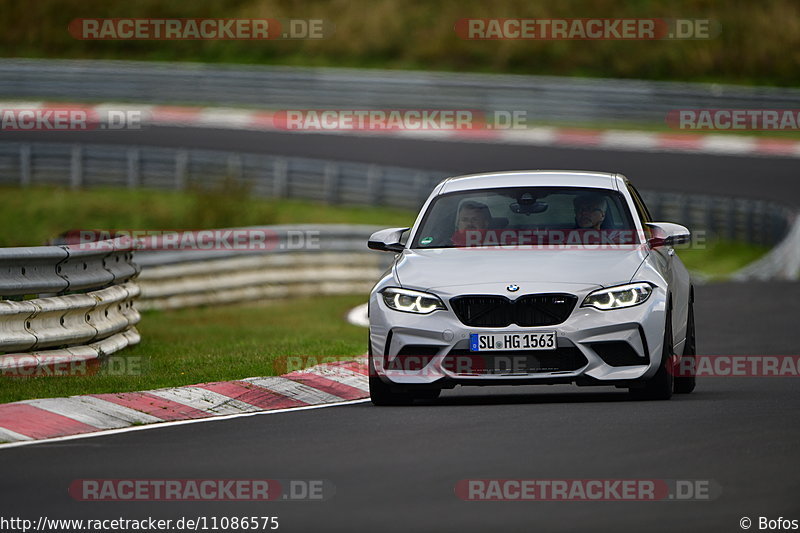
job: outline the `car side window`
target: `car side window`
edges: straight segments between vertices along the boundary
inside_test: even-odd
[[[642,199],[640,195],[633,185],[627,184],[628,189],[632,196],[638,212],[639,212],[640,219],[644,222],[653,222],[652,217],[646,205]]]
[[[652,218],[647,208],[637,190],[629,182],[626,185],[632,197],[638,215],[642,223],[642,226],[645,233],[645,238],[649,240],[652,236],[651,231],[647,223],[652,222]]]

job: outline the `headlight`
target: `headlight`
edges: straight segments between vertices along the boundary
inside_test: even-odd
[[[383,290],[381,294],[386,305],[390,308],[399,311],[421,314],[427,314],[437,310],[446,310],[445,306],[437,296],[423,292],[398,288],[388,288]]]
[[[581,307],[594,307],[601,310],[608,310],[635,306],[640,304],[647,300],[652,292],[652,286],[647,283],[635,283],[600,290],[593,292],[586,297]]]

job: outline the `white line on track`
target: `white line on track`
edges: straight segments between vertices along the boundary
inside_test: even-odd
[[[21,441],[25,442],[30,441],[35,441],[32,437],[18,433],[0,426],[0,440],[17,441]]]

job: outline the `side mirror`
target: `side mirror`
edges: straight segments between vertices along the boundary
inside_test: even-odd
[[[649,223],[648,226],[652,231],[652,237],[647,241],[651,248],[663,246],[672,246],[690,242],[691,238],[691,234],[688,228],[678,224],[662,222],[656,223]]]
[[[369,249],[398,253],[402,252],[405,246],[401,241],[404,232],[408,231],[411,228],[390,228],[375,232],[369,239],[367,244]]]

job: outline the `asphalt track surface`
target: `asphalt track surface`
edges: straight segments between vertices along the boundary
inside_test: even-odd
[[[0,516],[67,518],[117,518],[278,515],[281,531],[740,531],[739,520],[747,515],[758,529],[758,517],[800,519],[800,460],[800,378],[710,378],[700,381],[697,392],[665,402],[634,402],[618,389],[563,386],[463,388],[445,392],[436,402],[406,407],[379,408],[363,404],[202,423],[0,450]],[[496,168],[593,168],[625,172],[643,188],[738,194],[798,203],[797,160],[669,154],[598,152],[590,150],[425,142],[313,136],[182,130],[151,132],[148,144],[197,146],[369,161],[471,172]],[[698,354],[797,355],[800,344],[800,283],[707,284],[696,288]],[[66,492],[71,481],[88,478],[215,478],[326,479],[337,488],[334,497],[322,502],[204,502],[76,502]],[[457,481],[477,478],[594,479],[711,479],[722,491],[711,501],[613,502],[463,502],[453,494]],[[116,141],[144,144],[145,137]]]
[[[363,404],[165,428],[3,450],[0,501],[4,516],[79,518],[278,515],[283,531],[737,531],[740,517],[800,518],[798,451],[800,444],[800,378],[710,378],[700,381],[697,392],[665,402],[634,402],[617,389],[562,386],[505,387],[501,389],[463,388],[447,391],[434,403],[384,409]],[[800,284],[766,283],[757,285],[723,284],[697,287],[698,352],[706,354],[796,354],[800,336],[795,317],[800,316]],[[335,496],[323,502],[226,503],[126,502],[74,502],[66,489],[74,478],[217,478],[326,479],[336,487]],[[471,478],[612,479],[709,479],[719,485],[722,494],[710,501],[614,502],[465,502],[454,496],[457,481]],[[772,302],[785,296],[791,306],[777,310]]]
[[[461,174],[503,170],[542,169],[560,169],[622,172],[641,189],[646,189],[747,197],[771,200],[794,206],[800,205],[800,158],[769,158],[754,156],[724,156],[709,154],[654,152],[547,146],[515,145],[373,136],[332,135],[172,127],[149,127],[141,130],[69,132],[4,132],[1,139],[12,141],[39,141],[150,145],[163,147],[211,149],[352,161],[430,169]]]

